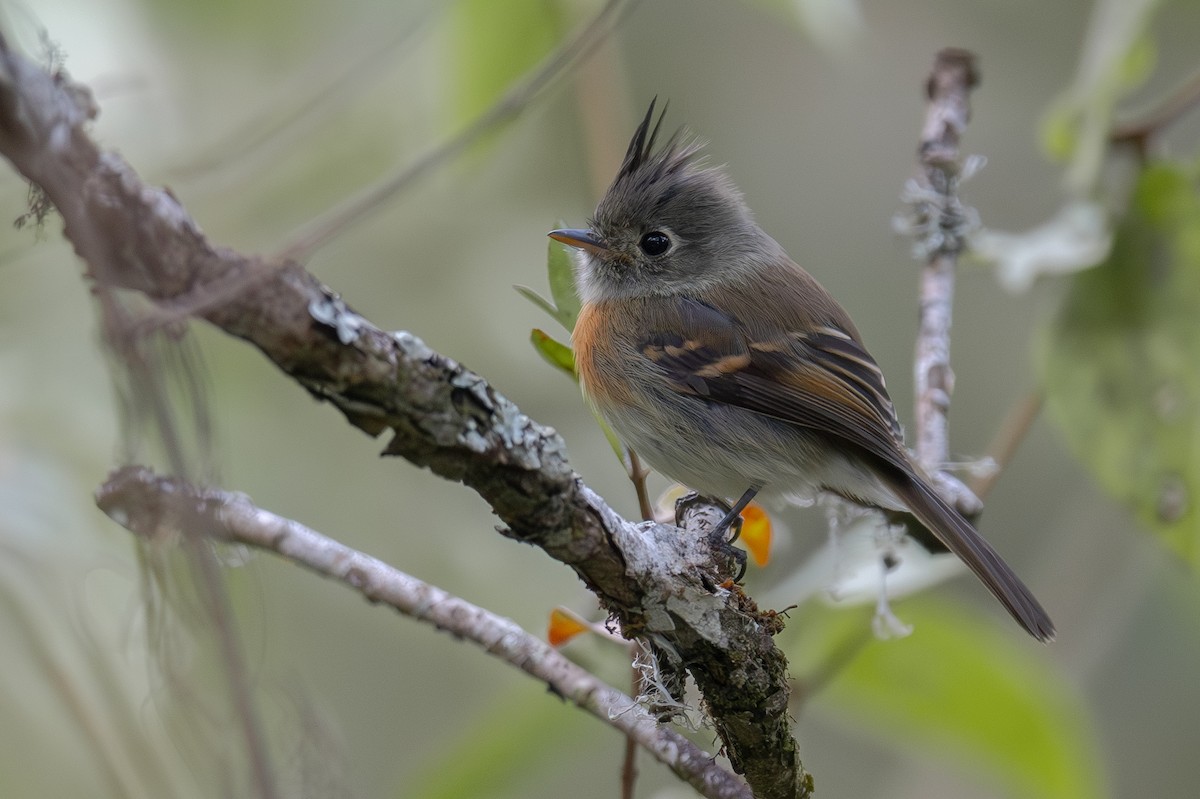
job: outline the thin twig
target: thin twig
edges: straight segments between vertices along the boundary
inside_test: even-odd
[[[978,83],[974,55],[961,49],[946,49],[939,52],[927,84],[928,105],[918,150],[919,172],[916,180],[925,193],[921,215],[926,218],[924,248],[928,258],[921,277],[920,320],[916,348],[916,451],[919,462],[932,474],[949,459],[948,412],[954,377],[950,365],[950,334],[956,260],[964,245],[964,215],[957,198],[957,181],[960,165],[958,144],[969,118],[969,91]]]
[[[1115,126],[1109,136],[1109,142],[1115,145],[1128,144],[1133,146],[1144,161],[1150,139],[1185,113],[1200,104],[1200,73],[1189,79],[1157,107],[1140,119]]]
[[[974,54],[961,49],[949,48],[939,51],[926,85],[927,109],[919,143],[917,175],[906,188],[905,195],[910,204],[910,216],[905,225],[914,236],[914,253],[924,261],[920,282],[919,323],[915,351],[915,452],[918,461],[960,511],[970,516],[982,509],[978,500],[963,484],[941,471],[949,459],[948,415],[954,379],[950,363],[950,336],[956,264],[959,253],[964,249],[973,213],[959,201],[958,188],[962,169],[958,142],[970,118],[969,93],[979,83]]]
[[[1037,418],[1043,405],[1044,397],[1043,392],[1035,390],[1019,398],[1010,409],[993,439],[986,449],[988,459],[994,464],[987,472],[969,482],[969,487],[980,500],[984,500],[999,479],[1020,445],[1025,439]]]
[[[433,168],[465,151],[481,136],[518,113],[546,86],[572,65],[587,57],[614,27],[622,7],[631,8],[638,0],[607,0],[604,5],[577,33],[562,44],[522,81],[514,86],[494,104],[459,133],[440,143],[400,171],[371,186],[299,229],[279,254],[280,259],[304,259],[350,225],[360,221],[376,210],[387,200]]]
[[[621,799],[634,799],[638,774],[636,764],[637,742],[632,736],[627,735],[624,743],[620,784],[620,793]],[[638,696],[641,692],[643,679],[642,674],[635,661],[631,667],[631,693]]]
[[[381,74],[380,63],[388,58],[395,57],[398,50],[413,43],[417,34],[427,28],[440,4],[435,0],[421,10],[415,20],[390,32],[381,44],[365,48],[361,46],[362,30],[350,34],[358,44],[346,59],[344,51],[339,51],[339,62],[334,68],[322,67],[318,75],[296,75],[293,82],[302,89],[283,89],[275,96],[289,96],[303,91],[304,95],[294,105],[279,107],[274,103],[263,108],[278,115],[266,121],[261,112],[231,129],[205,151],[176,167],[172,172],[181,180],[212,175],[215,171],[226,171],[239,165],[239,171],[244,170],[243,162],[248,156],[288,134],[294,133],[298,126],[332,104],[363,90],[364,83],[372,77]]]
[[[650,472],[640,461],[639,457],[632,448],[626,450],[628,459],[627,468],[627,473],[634,486],[642,519],[646,521],[653,521],[655,517],[653,505],[648,495],[647,479]]]
[[[246,495],[213,489],[201,489],[175,479],[158,476],[144,467],[125,467],[115,472],[97,492],[97,504],[112,518],[137,535],[154,540],[184,527],[197,525],[206,535],[276,553],[318,574],[345,583],[373,603],[384,603],[411,617],[479,646],[482,650],[544,682],[556,694],[624,733],[703,795],[715,799],[748,798],[748,787],[680,734],[658,723],[630,697],[607,685],[516,624],[295,522],[255,506]]]
[[[864,621],[855,628],[853,634],[838,644],[805,676],[796,680],[796,685],[791,704],[793,714],[798,716],[803,706],[819,693],[858,656],[865,647],[876,639],[869,624]]]

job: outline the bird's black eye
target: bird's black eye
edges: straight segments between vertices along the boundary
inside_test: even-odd
[[[659,231],[652,231],[642,236],[639,245],[642,251],[649,256],[656,256],[661,255],[669,249],[671,244],[670,238],[665,234]]]

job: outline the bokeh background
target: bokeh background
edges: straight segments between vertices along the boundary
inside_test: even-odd
[[[671,101],[666,126],[685,124],[708,140],[712,160],[727,164],[761,224],[847,306],[886,373],[902,419],[910,420],[917,266],[890,224],[912,164],[923,107],[921,85],[937,49],[954,44],[977,52],[983,73],[964,150],[987,156],[987,166],[963,191],[988,227],[1014,231],[1042,224],[1066,201],[1062,166],[1046,157],[1040,123],[1076,75],[1094,5],[1084,1],[743,2],[646,0],[630,5],[605,43],[464,154],[441,164],[307,257],[308,267],[380,327],[409,330],[487,377],[528,414],[562,432],[578,472],[627,516],[637,515],[633,491],[571,382],[542,362],[527,342],[531,326],[566,335],[511,287],[522,283],[544,292],[548,228],[585,222],[651,96]],[[247,252],[276,252],[294,241],[306,223],[451,137],[602,7],[600,0],[389,2],[121,0],[37,0],[3,5],[4,30],[35,55],[51,41],[74,78],[92,87],[102,111],[93,132],[152,183],[169,185],[212,239]],[[218,745],[168,733],[179,719],[208,712],[203,687],[190,702],[169,697],[159,670],[165,658],[185,672],[204,643],[167,645],[149,629],[137,554],[130,536],[93,507],[90,494],[127,449],[82,267],[52,218],[43,229],[0,233],[0,733],[0,794],[7,796],[202,796],[238,794],[239,776],[204,774],[191,750]],[[1200,716],[1200,609],[1195,578],[1094,484],[1043,416],[989,499],[984,531],[1055,615],[1060,639],[1044,649],[1027,640],[969,578],[940,585],[916,601],[958,609],[999,635],[1065,707],[1077,760],[1096,771],[1054,792],[1016,789],[1004,767],[915,728],[912,736],[873,721],[871,709],[818,692],[795,711],[802,755],[824,797],[1192,796]],[[366,603],[351,592],[267,556],[231,564],[230,584],[258,697],[278,748],[276,766],[308,796],[616,796],[622,740],[478,649]],[[595,616],[595,603],[567,569],[496,534],[489,508],[469,491],[394,459],[269,367],[256,351],[197,325],[191,332],[214,425],[211,465],[222,485],[540,632],[556,604]],[[955,308],[952,448],[966,460],[983,451],[1011,405],[1037,386],[1034,350],[1065,289],[1056,278],[1014,295],[978,264],[962,271]],[[1175,1],[1153,17],[1154,69],[1128,109],[1144,108],[1194,70],[1200,7]],[[627,679],[619,651],[583,641],[572,652],[617,684]],[[642,757],[639,796],[689,796],[666,770]],[[0,174],[0,218],[22,214],[27,187],[8,170]],[[783,550],[826,537],[818,515],[791,518]],[[1196,122],[1184,120],[1160,146],[1194,155]],[[770,567],[750,574],[750,593],[781,579]]]

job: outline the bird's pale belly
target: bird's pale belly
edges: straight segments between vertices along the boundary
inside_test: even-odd
[[[812,432],[750,411],[681,394],[664,392],[654,397],[653,401],[631,406],[597,407],[620,437],[648,463],[664,475],[706,495],[734,500],[752,485],[764,486],[760,497],[767,501],[810,502],[823,490],[833,489],[843,494],[867,498],[884,507],[904,507],[889,491],[882,497],[879,482],[850,459],[819,445]]]

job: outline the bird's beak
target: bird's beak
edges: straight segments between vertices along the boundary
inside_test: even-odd
[[[593,231],[585,229],[560,229],[549,232],[549,237],[566,245],[584,250],[596,255],[604,255],[609,252],[609,248]]]

